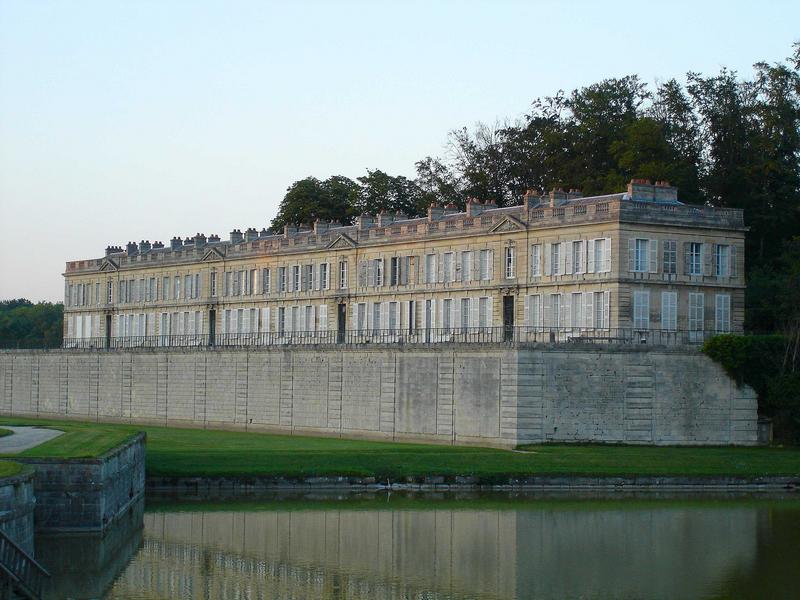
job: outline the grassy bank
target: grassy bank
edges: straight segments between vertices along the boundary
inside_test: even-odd
[[[23,465],[19,463],[7,460],[0,460],[0,478],[9,477],[20,473],[23,467]]]
[[[0,437],[7,437],[5,436],[13,435],[13,431],[8,429],[2,428],[0,428]]]
[[[276,476],[297,477],[331,475],[374,476],[378,478],[435,475],[470,475],[484,477],[517,476],[536,474],[594,475],[656,475],[735,476],[800,475],[800,448],[701,448],[570,445],[529,446],[519,451],[417,444],[407,444],[193,429],[2,418],[0,425],[32,424],[59,428],[67,433],[25,452],[20,456],[84,456],[100,454],[139,430],[147,433],[147,473],[151,476]]]

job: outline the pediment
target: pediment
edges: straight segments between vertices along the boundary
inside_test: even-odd
[[[111,259],[107,258],[100,264],[99,271],[104,272],[119,271],[119,267],[117,263]]]
[[[340,234],[337,238],[328,244],[327,249],[344,249],[355,248],[357,245],[353,239],[348,236],[344,234]]]
[[[212,262],[222,260],[224,259],[224,255],[218,248],[212,248],[207,250],[203,257],[201,262]]]
[[[520,221],[514,217],[510,216],[506,216],[499,222],[490,229],[490,233],[516,231],[525,230],[525,225]]]

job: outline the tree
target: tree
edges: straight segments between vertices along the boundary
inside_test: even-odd
[[[44,348],[61,347],[63,334],[63,305],[44,302],[34,304],[26,299],[0,301],[0,347]]]
[[[422,190],[414,181],[402,176],[391,176],[380,170],[367,170],[367,175],[358,178],[359,186],[355,207],[358,214],[365,213],[376,214],[384,210],[393,213],[400,212],[408,216],[418,216],[424,213],[427,208]]]
[[[354,205],[358,190],[358,185],[348,178],[341,176],[332,176],[324,181],[320,181],[314,177],[309,177],[291,184],[279,207],[278,213],[271,223],[270,230],[275,233],[282,231],[285,225],[312,225],[317,219],[329,221],[336,221],[346,224],[350,223],[354,214]]]

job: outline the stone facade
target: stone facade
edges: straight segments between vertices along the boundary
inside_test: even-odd
[[[424,347],[398,346],[351,347],[167,348],[112,352],[64,350],[0,352],[0,414],[148,423],[176,426],[228,428],[394,440],[411,440],[507,447],[525,443],[586,441],[641,444],[752,445],[757,443],[757,405],[754,390],[738,386],[711,359],[690,348],[660,348],[642,345],[595,348],[573,344],[545,345],[475,345],[443,344]]]
[[[744,224],[741,210],[682,205],[669,184],[632,181],[625,193],[588,198],[556,191],[546,196],[528,195],[523,205],[500,209],[471,199],[464,212],[432,205],[426,218],[407,219],[402,215],[362,215],[352,227],[318,222],[313,229],[286,228],[280,236],[252,229],[231,232],[230,241],[198,234],[189,239],[174,238],[169,246],[148,242],[108,248],[104,258],[67,262],[64,331],[67,346],[105,346],[113,339],[136,339],[147,345],[224,343],[252,343],[254,338],[231,338],[245,334],[267,334],[271,342],[304,331],[312,343],[331,332],[355,331],[367,338],[376,331],[404,333],[440,330],[430,341],[453,341],[447,333],[513,325],[535,330],[576,329],[613,337],[612,329],[691,331],[699,342],[707,333],[742,330],[744,300]]]

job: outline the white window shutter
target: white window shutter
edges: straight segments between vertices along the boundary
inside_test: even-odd
[[[599,266],[597,266],[598,270],[602,270],[604,272],[611,272],[611,238],[604,238],[603,240],[604,246],[602,254],[603,263],[602,268]]]
[[[548,243],[544,245],[544,275],[552,275],[551,252],[552,244]]]
[[[470,306],[471,306],[470,325],[472,327],[480,327],[479,309],[480,299],[477,297],[471,299]]]
[[[582,242],[579,247],[580,247],[579,266],[579,270],[582,274],[586,272],[586,267],[587,257],[586,253],[587,249],[587,242]]]
[[[587,249],[588,261],[587,273],[595,273],[595,259],[594,255],[595,249],[595,243],[600,240],[589,239],[587,243]],[[598,265],[597,271],[601,270],[601,265]]]
[[[489,295],[488,300],[488,317],[487,321],[489,327],[493,327],[493,297]]]
[[[261,309],[260,323],[259,332],[262,333],[268,333],[270,329],[269,318],[269,307],[265,307]]]
[[[712,262],[713,258],[713,244],[703,243],[702,246],[702,252],[703,276],[709,276],[715,274],[712,268],[713,264]]]
[[[562,274],[566,273],[567,261],[566,262],[567,254],[567,250],[568,242],[560,242],[560,263],[561,263],[559,272]]]
[[[628,255],[629,271],[634,273],[635,265],[635,239],[631,237],[628,241]]]
[[[730,245],[729,268],[729,277],[736,277],[737,270],[736,269],[737,250],[735,245]]]
[[[231,325],[231,329],[230,333],[238,333],[238,310],[234,309],[231,312],[231,320],[230,318]]]
[[[611,328],[610,311],[610,291],[605,291],[603,294],[603,299],[604,303],[603,312],[605,316],[605,328]]]
[[[531,325],[530,320],[530,295],[525,295],[524,300],[524,310],[523,323],[526,327]]]
[[[354,302],[351,306],[352,312],[350,329],[354,330],[358,328],[358,319],[357,321],[358,315],[357,311],[358,309],[358,304]]]
[[[461,326],[461,314],[460,299],[455,297],[452,302],[451,328],[456,329]]]
[[[550,327],[552,324],[552,294],[547,296],[542,296],[543,311],[544,323],[545,326]]]
[[[569,327],[571,319],[571,294],[567,293],[561,296],[562,300],[562,304],[560,318],[560,327]]]
[[[594,303],[593,305],[594,296],[594,292],[585,292],[583,295],[583,326],[587,328],[594,328]]]
[[[397,322],[401,330],[408,330],[409,326],[407,322],[408,318],[408,313],[409,309],[408,305],[408,301],[400,301],[400,314],[397,320]]]
[[[566,274],[572,274],[573,264],[573,242],[565,242],[565,247],[561,247],[567,251],[564,254],[565,256],[564,269],[561,271]]]
[[[381,329],[388,329],[388,325],[389,319],[388,320],[389,305],[388,301],[381,303],[381,321],[380,325]]]
[[[658,273],[658,240],[654,239],[649,239],[649,273]]]
[[[489,281],[494,280],[494,252],[493,250],[489,250]]]
[[[319,304],[319,330],[324,332],[328,330],[328,308],[327,304]]]

